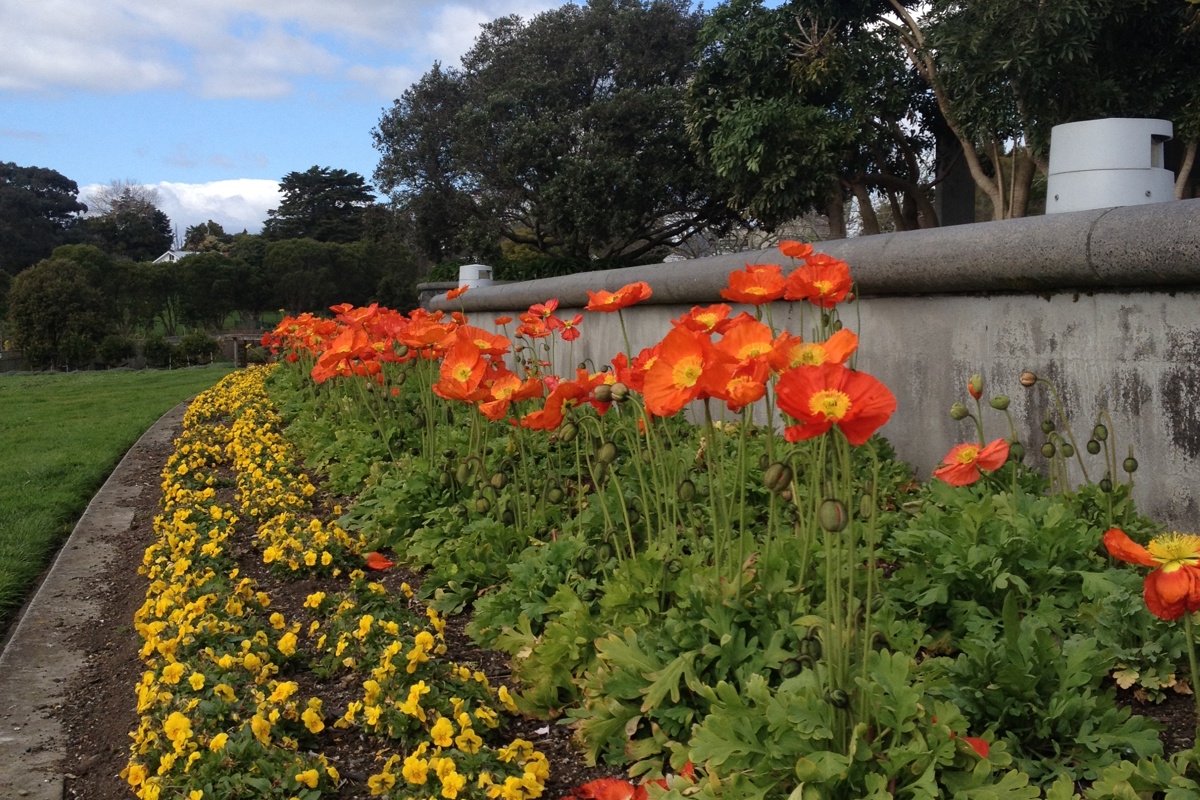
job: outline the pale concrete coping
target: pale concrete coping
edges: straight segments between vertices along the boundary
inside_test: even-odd
[[[1045,293],[1069,290],[1092,291],[1200,286],[1200,198],[1154,204],[1083,211],[813,243],[816,250],[847,261],[862,296],[898,296],[946,293]],[[788,270],[789,260],[771,249],[474,288],[456,300],[434,299],[432,309],[475,311],[512,310],[557,297],[564,308],[579,308],[587,303],[587,290],[614,290],[634,281],[645,280],[654,290],[648,304],[704,304],[718,301],[731,271],[744,268],[746,263],[780,263]]]

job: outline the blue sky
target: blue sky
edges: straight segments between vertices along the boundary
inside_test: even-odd
[[[79,184],[83,201],[97,186],[129,179],[155,188],[178,231],[211,218],[231,232],[259,229],[268,209],[278,205],[277,181],[287,173],[317,165],[359,172],[369,183],[378,160],[369,135],[385,109],[437,60],[456,66],[485,21],[513,13],[526,17],[560,3],[549,0],[462,0],[453,4],[403,0],[0,0],[0,160],[56,170]]]

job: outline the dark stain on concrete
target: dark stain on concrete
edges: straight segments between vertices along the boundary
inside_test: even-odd
[[[1125,415],[1135,418],[1139,417],[1143,407],[1151,402],[1154,395],[1153,388],[1137,369],[1122,369],[1115,373],[1108,393],[1113,410]],[[1097,406],[1104,409],[1108,404],[1098,399]]]
[[[1196,390],[1200,385],[1200,366],[1193,357],[1190,364],[1181,359],[1173,359],[1177,364],[1164,373],[1159,385],[1163,411],[1173,444],[1192,459],[1200,458],[1200,405],[1194,401]]]

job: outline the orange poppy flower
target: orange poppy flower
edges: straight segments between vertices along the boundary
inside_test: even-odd
[[[559,299],[550,299],[543,303],[535,303],[530,306],[526,314],[530,316],[539,317],[544,320],[549,318],[557,309],[559,305]]]
[[[542,382],[535,377],[523,382],[518,376],[505,368],[498,371],[494,380],[484,379],[489,394],[479,404],[480,411],[490,420],[497,421],[507,413],[512,403],[517,401],[541,396],[544,390]]]
[[[446,294],[446,300],[452,300],[456,299],[467,292],[470,287],[464,285],[448,291]]]
[[[457,400],[463,402],[474,402],[480,397],[480,387],[488,366],[480,350],[472,341],[465,339],[457,342],[445,355],[440,366],[440,379],[431,386],[435,394],[447,400]]]
[[[727,328],[722,338],[715,346],[717,350],[726,355],[733,361],[740,363],[769,359],[773,353],[773,340],[771,328],[748,315],[740,315],[735,324]]]
[[[786,283],[784,296],[791,301],[805,300],[824,308],[832,308],[845,299],[852,286],[848,265],[842,261],[823,254],[817,254],[808,258],[806,263],[788,276]]]
[[[1136,543],[1122,531],[1112,527],[1104,534],[1103,543],[1111,555],[1126,562],[1154,568],[1145,578],[1143,595],[1149,611],[1162,619],[1175,620],[1184,614],[1200,611],[1200,536],[1174,532],[1154,537],[1146,547]]]
[[[795,259],[805,259],[813,253],[813,246],[810,244],[792,240],[783,240],[779,242],[778,248],[782,255]]]
[[[716,304],[704,307],[693,307],[689,313],[671,321],[673,326],[684,327],[700,333],[724,333],[720,328],[731,312],[730,306],[723,304]]]
[[[513,317],[505,315],[504,316],[496,317],[494,320],[494,324],[498,326],[503,326],[513,322]]]
[[[765,396],[767,379],[771,373],[766,360],[756,359],[739,365],[730,372],[723,386],[714,387],[714,394],[726,402],[731,412],[738,413],[744,408]]]
[[[473,344],[485,355],[500,357],[506,354],[512,346],[508,338],[474,326],[466,325],[458,328],[454,333],[455,342],[464,341],[469,341]]]
[[[896,398],[884,384],[869,374],[852,370],[838,364],[827,363],[817,366],[799,366],[784,372],[775,387],[779,407],[800,423],[785,429],[785,438],[792,442],[815,438],[837,425],[851,445],[862,445],[880,427],[886,423],[896,408]]]
[[[732,271],[729,276],[729,287],[720,291],[722,298],[732,302],[759,305],[775,301],[784,296],[785,283],[781,266],[773,264],[762,264],[756,265],[746,264],[746,270]]]
[[[658,357],[646,372],[643,392],[646,409],[654,415],[666,417],[676,413],[689,403],[708,394],[710,382],[720,386],[727,382],[732,366],[728,358],[717,354],[708,339],[684,328],[673,328],[659,344]]]
[[[966,486],[974,483],[982,477],[981,470],[993,471],[1000,468],[1008,458],[1009,444],[1005,439],[997,439],[983,447],[974,443],[965,443],[954,446],[943,460],[943,465],[933,471],[933,476],[953,486]]]
[[[646,374],[658,357],[659,345],[657,344],[641,351],[631,364],[626,353],[620,353],[611,360],[616,379],[624,383],[632,390],[639,393],[644,391],[645,378]]]
[[[643,280],[623,286],[615,292],[588,290],[589,301],[585,307],[585,310],[604,313],[615,312],[648,299],[652,294],[652,288]]]
[[[581,335],[578,325],[583,321],[583,314],[577,314],[572,320],[566,320],[553,316],[548,319],[548,325],[551,329],[558,330],[561,338],[565,341],[571,342],[579,339]]]
[[[833,363],[844,364],[849,357],[858,348],[858,336],[848,329],[843,329],[836,332],[824,342],[804,342],[801,338],[784,331],[775,339],[772,366],[779,373],[789,368],[802,365],[816,366],[825,363]]]

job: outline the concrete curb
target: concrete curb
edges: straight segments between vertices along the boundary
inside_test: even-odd
[[[0,657],[0,797],[39,800],[61,800],[65,793],[61,765],[65,756],[65,740],[55,710],[70,698],[65,696],[88,655],[72,646],[73,635],[86,626],[104,623],[97,603],[92,599],[95,577],[104,572],[105,563],[117,553],[109,537],[129,530],[134,516],[133,502],[148,486],[135,478],[147,466],[160,470],[157,458],[149,455],[154,445],[168,443],[175,437],[188,403],[184,402],[166,414],[138,439],[90,502],[32,599],[25,606]]]

